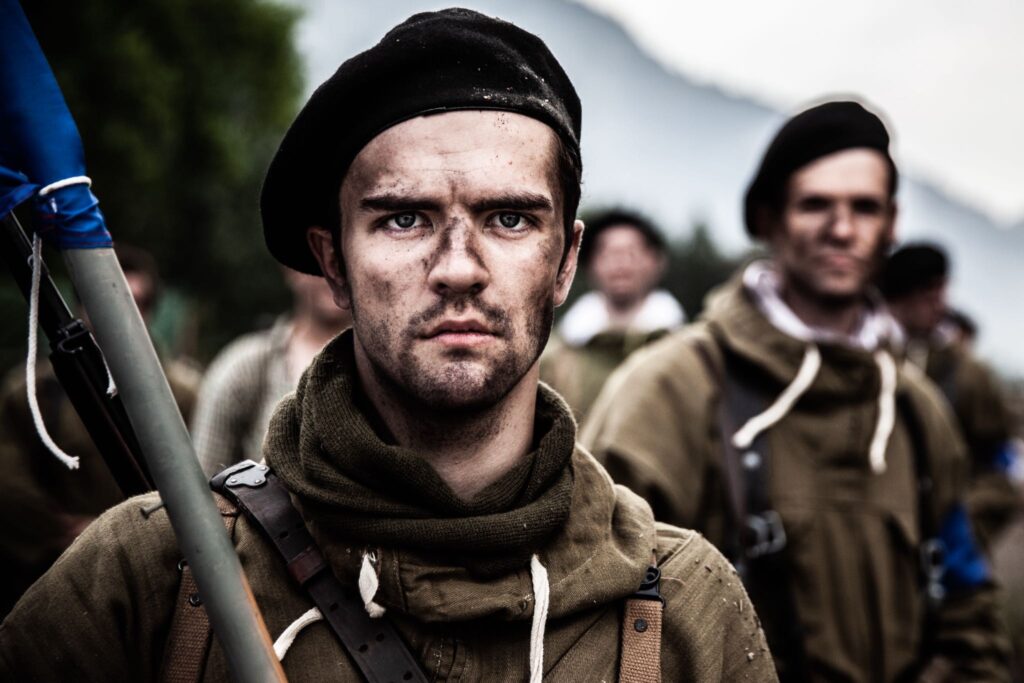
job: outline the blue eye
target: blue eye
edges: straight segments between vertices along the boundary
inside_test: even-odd
[[[498,220],[502,227],[512,229],[520,226],[524,218],[520,214],[512,213],[500,213],[498,216]]]
[[[396,227],[406,229],[413,227],[416,223],[416,215],[413,213],[406,213],[404,214],[398,214],[391,219]]]

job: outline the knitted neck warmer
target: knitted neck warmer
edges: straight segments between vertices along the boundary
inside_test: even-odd
[[[427,554],[437,554],[478,574],[497,575],[522,566],[567,520],[573,483],[569,462],[575,445],[575,422],[559,397],[543,386],[539,387],[533,449],[514,468],[468,503],[459,498],[427,462],[408,449],[385,442],[375,431],[367,416],[369,400],[361,398],[357,380],[351,332],[346,332],[330,343],[305,372],[296,391],[279,405],[271,422],[263,449],[266,461],[297,498],[305,518],[312,521],[324,539],[348,544],[411,550]]]

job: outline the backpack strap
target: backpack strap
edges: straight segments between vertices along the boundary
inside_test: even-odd
[[[267,466],[247,460],[222,471],[211,480],[211,487],[230,499],[279,551],[292,578],[306,590],[341,643],[368,682],[412,681],[426,683],[426,679],[416,659],[409,650],[390,621],[383,618],[371,619],[360,601],[344,589],[331,570],[294,505],[287,489]]]
[[[695,348],[708,373],[719,388],[717,421],[721,436],[723,477],[731,513],[723,552],[733,564],[762,620],[770,648],[775,656],[781,680],[799,682],[808,678],[809,672],[804,641],[805,635],[796,606],[792,583],[793,579],[788,550],[788,541],[780,515],[772,506],[770,495],[770,475],[771,453],[767,434],[761,433],[743,453],[732,443],[732,435],[753,416],[761,412],[766,402],[762,393],[755,388],[735,359],[730,358],[727,349],[715,354],[705,343],[697,342]]]
[[[199,597],[197,584],[186,561],[182,559],[177,565],[181,576],[179,589],[162,665],[160,680],[166,683],[198,683],[201,679],[211,641],[212,631],[207,614]],[[214,498],[229,536],[233,537],[234,528],[238,515],[238,509],[222,496],[214,494]]]
[[[664,600],[660,594],[660,570],[653,564],[647,568],[645,578],[638,591],[625,601],[621,635],[621,654],[618,683],[661,683],[661,664],[660,657]]]

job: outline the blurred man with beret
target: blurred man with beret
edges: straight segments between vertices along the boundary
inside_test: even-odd
[[[725,559],[697,533],[655,524],[649,505],[612,481],[590,455],[575,445],[575,424],[564,402],[538,382],[538,358],[550,332],[553,308],[564,300],[573,278],[582,226],[575,218],[580,188],[580,102],[566,74],[539,38],[503,21],[456,9],[416,15],[389,32],[378,45],[349,60],[315,92],[286,135],[270,167],[262,195],[263,226],[270,251],[289,268],[326,276],[338,305],[352,311],[353,327],[326,346],[274,414],[264,446],[265,466],[250,462],[230,469],[222,490],[242,497],[282,487],[297,507],[297,523],[265,537],[252,507],[233,526],[237,547],[287,675],[291,681],[360,680],[359,670],[411,661],[411,667],[373,680],[492,680],[773,681],[774,670],[752,607]],[[114,680],[228,678],[227,664],[217,643],[199,654],[176,634],[190,607],[179,601],[179,554],[165,515],[148,495],[122,505],[98,521],[16,607],[0,631],[0,678]],[[300,585],[307,581],[345,595],[322,610]],[[286,566],[276,551],[306,533],[311,541]],[[338,620],[372,634],[352,648]],[[406,654],[372,658],[395,647],[395,633]]]
[[[770,258],[748,264],[730,283],[710,296],[704,319],[636,353],[608,381],[583,430],[582,440],[606,466],[614,479],[647,498],[660,520],[701,530],[734,561],[761,618],[782,680],[855,682],[1007,680],[1005,642],[996,617],[993,587],[960,505],[965,461],[962,442],[936,389],[920,375],[897,368],[891,349],[895,325],[869,287],[893,238],[897,171],[889,153],[889,136],[881,120],[858,103],[838,100],[813,107],[789,119],[772,140],[745,196],[746,229],[769,246]]]
[[[969,458],[969,482],[966,502],[977,534],[985,547],[990,547],[999,534],[1021,510],[1022,500],[1008,474],[1015,457],[1010,413],[998,379],[988,367],[976,358],[949,317],[947,299],[950,265],[945,250],[934,243],[908,243],[888,257],[880,280],[881,290],[893,315],[901,325],[906,336],[906,358],[926,374],[940,389],[952,408],[965,441]]]

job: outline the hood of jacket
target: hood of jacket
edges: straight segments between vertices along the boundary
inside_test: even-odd
[[[874,356],[879,350],[894,355],[899,347],[898,328],[887,312],[879,307],[870,306],[854,335],[842,336],[817,331],[809,328],[802,332],[770,318],[766,308],[781,305],[781,299],[773,299],[768,303],[759,287],[752,286],[753,274],[760,278],[770,268],[763,262],[754,262],[707,296],[703,317],[711,333],[730,351],[744,362],[755,367],[764,380],[778,389],[790,384],[797,375],[809,347],[814,345],[820,352],[822,365],[804,395],[809,399],[847,401],[869,400],[878,395],[880,387],[880,374]],[[794,320],[796,315],[787,309]]]
[[[553,391],[539,386],[534,448],[515,469],[470,502],[460,502],[424,460],[378,433],[355,379],[350,332],[330,343],[305,373],[295,394],[283,401],[274,416],[264,449],[267,461],[291,491],[316,541],[341,582],[356,588],[367,555],[379,580],[374,602],[426,622],[457,622],[490,617],[507,620],[530,619],[535,605],[530,559],[535,556],[546,570],[550,592],[548,618],[557,618],[625,597],[638,589],[657,542],[650,506],[626,489],[616,486],[597,462],[575,444],[575,424],[567,407]]]

